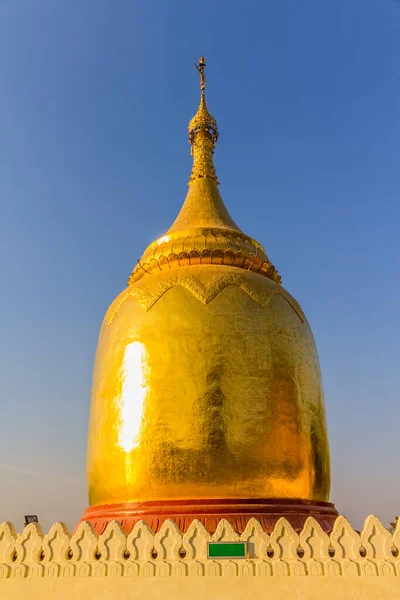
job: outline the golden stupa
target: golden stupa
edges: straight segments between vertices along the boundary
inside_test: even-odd
[[[212,157],[219,134],[217,124],[207,107],[205,92],[205,61],[203,57],[196,66],[200,74],[201,94],[199,109],[188,126],[193,164],[187,197],[176,220],[165,235],[151,244],[135,267],[125,290],[111,303],[102,326],[95,360],[88,444],[88,475],[90,506],[83,518],[97,524],[117,517],[125,524],[144,515],[155,517],[183,515],[265,513],[274,505],[277,512],[289,509],[334,515],[338,514],[328,502],[330,486],[330,461],[320,369],[315,344],[309,325],[299,304],[280,284],[280,277],[260,244],[242,232],[229,215],[220,194]]]

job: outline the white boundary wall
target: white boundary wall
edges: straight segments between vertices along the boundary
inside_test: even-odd
[[[242,535],[237,534],[228,522],[221,520],[214,535],[210,535],[199,521],[194,521],[183,535],[173,521],[166,521],[156,535],[144,521],[139,522],[127,537],[117,521],[110,523],[105,532],[99,537],[88,523],[82,523],[71,537],[63,523],[55,523],[44,537],[38,524],[29,524],[18,536],[10,523],[0,524],[0,598],[5,600],[61,598],[110,599],[164,598],[170,594],[175,598],[249,599],[300,600],[369,599],[400,600],[400,519],[392,535],[376,517],[371,515],[366,521],[361,533],[355,532],[345,517],[339,516],[330,535],[325,533],[314,519],[309,518],[301,532],[297,534],[285,519],[279,519],[272,534],[266,534],[256,519],[251,519]],[[207,541],[247,541],[248,553],[247,559],[207,559]]]

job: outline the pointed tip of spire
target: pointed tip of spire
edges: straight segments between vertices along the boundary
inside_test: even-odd
[[[189,141],[193,148],[196,133],[201,130],[206,131],[210,136],[210,137],[214,147],[218,138],[218,126],[215,119],[208,110],[207,104],[205,96],[206,80],[205,74],[206,62],[204,56],[201,56],[198,64],[195,62],[195,66],[199,74],[200,80],[200,86],[201,94],[199,107],[195,115],[191,120],[189,124]]]
[[[204,56],[201,56],[198,64],[194,63],[200,77],[200,88],[201,92],[199,108],[189,124],[189,142],[191,145],[191,154],[193,157],[193,168],[189,182],[189,186],[195,180],[203,178],[210,179],[218,184],[218,182],[213,161],[213,153],[218,137],[218,127],[216,121],[209,111],[207,105],[205,95],[206,80],[205,75],[205,70],[206,64]]]

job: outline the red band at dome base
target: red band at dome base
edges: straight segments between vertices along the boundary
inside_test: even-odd
[[[114,520],[119,522],[124,531],[128,534],[139,520],[144,520],[154,532],[158,531],[167,519],[173,520],[182,532],[186,532],[192,521],[196,519],[202,522],[209,533],[214,533],[220,520],[225,519],[230,523],[235,531],[242,533],[251,518],[256,518],[266,532],[271,533],[280,517],[284,517],[297,532],[302,529],[308,517],[313,517],[321,526],[324,531],[331,531],[338,514],[333,503],[319,501],[292,499],[270,499],[266,498],[254,499],[245,499],[200,499],[153,501],[107,504],[88,507],[83,514],[81,522],[86,521],[90,523],[98,534],[103,533],[110,522]]]

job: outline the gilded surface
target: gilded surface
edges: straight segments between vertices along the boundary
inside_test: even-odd
[[[213,153],[218,137],[218,129],[217,122],[208,110],[205,95],[206,80],[205,77],[205,70],[206,64],[203,55],[195,66],[200,76],[200,83],[201,95],[199,107],[196,114],[191,120],[189,124],[189,141],[191,145],[191,153],[194,159],[190,182],[203,177],[213,180],[218,183],[213,161]]]
[[[193,166],[189,182],[189,188],[186,199],[178,216],[166,234],[151,244],[146,250],[131,274],[128,284],[132,284],[146,275],[190,265],[211,264],[234,266],[259,273],[280,283],[281,278],[266,254],[261,244],[243,233],[230,216],[219,191],[217,178],[213,161],[214,148],[218,138],[218,128],[215,120],[208,111],[205,96],[205,61],[203,57],[196,66],[200,74],[201,99],[198,111],[189,124],[189,138],[193,160]]]
[[[301,320],[295,301],[272,281],[259,275],[230,267],[208,265],[188,268],[193,273],[190,285],[174,282],[167,273],[148,277],[132,286],[138,294],[123,294],[105,320],[100,335],[94,374],[89,443],[88,469],[91,504],[175,498],[276,497],[327,500],[329,493],[329,455],[319,366],[313,338],[307,322]],[[235,282],[225,285],[231,273]],[[195,278],[200,282],[196,290]]]
[[[205,106],[204,59],[198,66],[201,79],[201,102],[199,110],[189,129],[194,165],[186,200],[175,222],[164,236],[149,246],[131,275],[128,287],[112,304],[102,325],[95,362],[88,446],[88,475],[91,505],[146,500],[232,498],[292,498],[327,501],[329,496],[330,480],[329,452],[319,363],[312,334],[299,305],[279,284],[280,278],[261,245],[244,234],[230,217],[221,197],[213,168],[212,156],[217,137],[217,128]]]
[[[106,314],[105,321],[110,325],[122,304],[130,297],[135,297],[145,311],[149,310],[159,299],[162,295],[175,286],[180,286],[190,291],[202,304],[207,304],[212,300],[224,289],[232,285],[238,286],[250,296],[256,302],[264,308],[275,294],[281,295],[286,300],[296,313],[301,321],[306,319],[300,306],[294,298],[281,286],[267,286],[261,279],[252,277],[251,271],[239,272],[235,269],[226,268],[224,271],[206,268],[182,268],[171,273],[166,272],[167,277],[157,277],[147,278],[143,285],[131,285],[119,295],[111,305]]]

